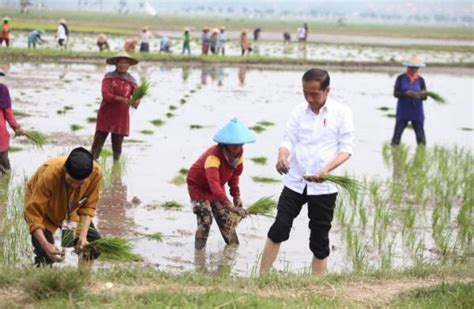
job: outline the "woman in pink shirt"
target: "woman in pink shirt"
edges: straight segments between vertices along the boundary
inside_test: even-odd
[[[0,83],[0,111],[1,109],[0,118],[0,174],[7,173],[10,169],[10,164],[8,156],[9,144],[9,134],[7,130],[6,121],[18,136],[24,133],[20,126],[16,121],[13,112],[11,104],[11,100],[8,88],[4,83]],[[6,75],[0,71],[0,76]]]

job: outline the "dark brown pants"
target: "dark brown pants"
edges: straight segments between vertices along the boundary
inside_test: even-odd
[[[94,139],[91,150],[92,155],[94,160],[97,160],[100,155],[103,146],[106,140],[109,133],[107,132],[96,131],[95,134]],[[113,153],[113,158],[115,162],[120,159],[124,137],[124,135],[120,135],[112,133],[111,136],[112,147]]]
[[[0,174],[2,174],[6,173],[11,169],[8,155],[8,151],[4,151],[6,152],[0,152]]]

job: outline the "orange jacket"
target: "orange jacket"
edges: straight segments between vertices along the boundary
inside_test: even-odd
[[[7,39],[9,39],[10,28],[10,24],[2,24],[2,31],[0,33],[0,38]]]
[[[65,166],[66,157],[57,157],[47,161],[40,167],[30,179],[27,184],[25,192],[25,217],[28,224],[30,233],[38,229],[47,230],[54,233],[67,216],[68,210],[67,204],[72,205],[76,205],[78,201],[84,197],[88,197],[88,202],[83,206],[72,211],[70,215],[70,220],[79,222],[81,214],[94,217],[99,199],[99,188],[103,172],[99,165],[94,161],[93,172],[81,186],[75,189],[71,188],[67,188],[65,178]]]

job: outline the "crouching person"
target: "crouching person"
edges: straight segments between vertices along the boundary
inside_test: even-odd
[[[25,216],[31,234],[35,257],[35,266],[50,265],[63,259],[65,254],[54,244],[53,234],[60,227],[62,231],[62,240],[64,248],[75,246],[77,252],[81,252],[79,260],[79,265],[81,269],[92,266],[92,261],[98,257],[99,253],[87,248],[88,243],[101,237],[92,224],[92,218],[95,214],[99,198],[99,189],[102,173],[100,166],[94,161],[90,152],[81,147],[75,149],[66,157],[55,157],[42,164],[28,182],[25,191]],[[77,225],[77,229],[71,228]]]
[[[193,207],[193,211],[197,218],[197,228],[195,236],[195,248],[199,250],[205,247],[213,217],[216,221],[222,236],[226,244],[238,244],[239,241],[234,227],[230,227],[230,216],[232,212],[244,217],[248,214],[242,206],[240,197],[239,178],[243,170],[243,144],[255,142],[255,136],[251,131],[235,118],[234,118],[213,137],[218,144],[207,149],[192,166],[188,172],[187,181],[188,189]],[[225,190],[225,184],[228,184],[233,201],[228,200]]]

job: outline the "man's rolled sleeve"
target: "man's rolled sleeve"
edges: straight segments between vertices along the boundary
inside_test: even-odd
[[[338,134],[338,145],[339,143],[338,151],[339,153],[344,152],[352,155],[353,153],[354,131],[355,131],[353,122],[352,113],[350,109],[346,107],[343,117],[340,128]]]

